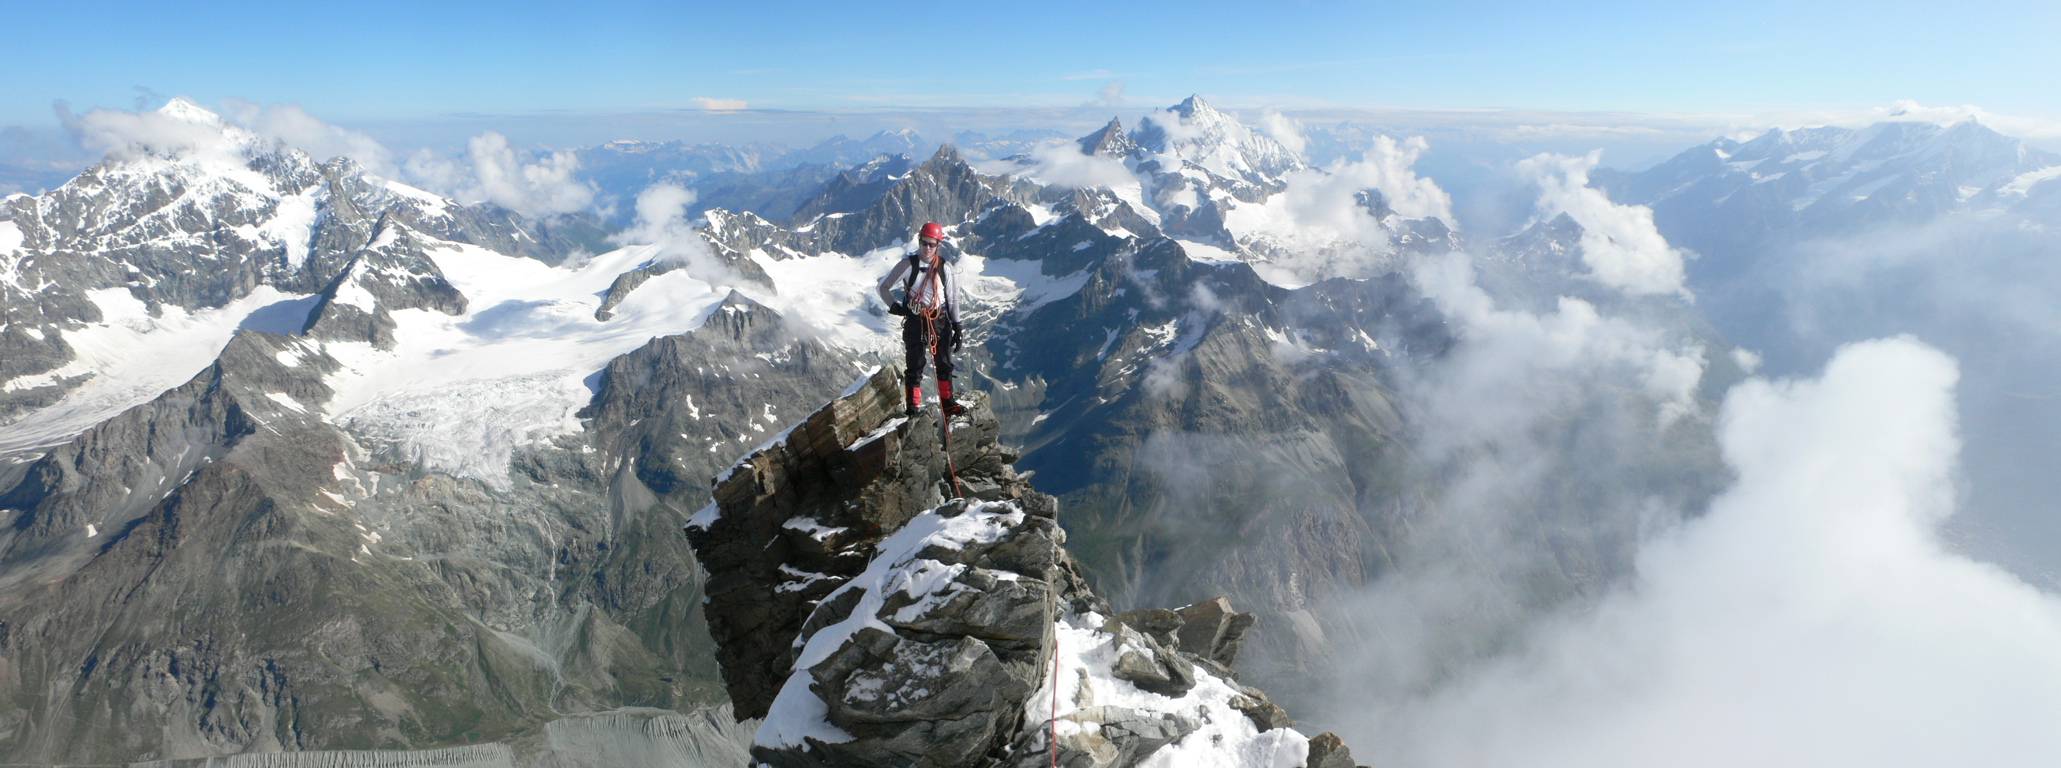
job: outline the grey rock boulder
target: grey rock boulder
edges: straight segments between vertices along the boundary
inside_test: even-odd
[[[1091,726],[1060,736],[1054,750],[1046,730],[1029,729],[1022,734],[1011,753],[1011,757],[1001,764],[1006,768],[1037,768],[1050,765],[1056,751],[1057,764],[1066,768],[1125,768],[1136,765],[1164,746],[1177,741],[1200,728],[1200,723],[1184,714],[1148,711],[1119,706],[1095,706],[1078,710],[1063,717],[1063,721]]]
[[[1216,662],[1227,667],[1233,665],[1246,633],[1257,620],[1256,614],[1233,612],[1228,600],[1218,597],[1181,608],[1174,612],[1182,619],[1179,628],[1174,632],[1176,647],[1183,652]]]
[[[1341,738],[1329,731],[1310,738],[1309,749],[1304,768],[1357,768],[1349,750]]]

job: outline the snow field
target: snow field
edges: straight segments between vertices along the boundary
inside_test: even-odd
[[[1200,729],[1163,747],[1138,764],[1140,768],[1300,768],[1307,757],[1308,738],[1291,728],[1260,732],[1248,717],[1229,705],[1239,691],[1201,668],[1196,668],[1196,685],[1178,699],[1146,691],[1110,673],[1126,648],[1119,636],[1100,630],[1106,619],[1101,614],[1067,614],[1057,623],[1057,670],[1030,699],[1025,715],[1027,728],[1048,729],[1054,710],[1053,678],[1058,680],[1056,731],[1063,744],[1068,735],[1090,732],[1099,726],[1068,717],[1088,707],[1116,706],[1151,712],[1169,712],[1185,715],[1204,723]]]
[[[17,378],[2,385],[9,392],[48,385],[85,374],[92,377],[54,404],[9,423],[0,437],[0,453],[60,443],[126,409],[148,402],[163,392],[184,383],[213,362],[239,327],[259,309],[298,297],[262,285],[246,297],[219,308],[191,312],[175,306],[161,304],[158,316],[152,318],[145,304],[120,287],[89,292],[88,297],[101,311],[104,321],[64,332],[64,340],[78,356],[71,363],[46,373]]]
[[[812,678],[807,672],[827,658],[859,630],[869,626],[890,633],[895,630],[876,617],[890,594],[900,591],[919,600],[896,614],[909,616],[949,594],[945,590],[966,567],[914,557],[930,545],[962,550],[969,543],[995,541],[1023,522],[1024,514],[1011,504],[972,502],[963,513],[949,519],[928,511],[917,516],[899,531],[883,540],[866,571],[820,601],[827,605],[849,590],[861,590],[864,595],[846,620],[823,628],[808,640],[755,737],[755,744],[772,748],[800,748],[808,737],[828,744],[850,741],[853,737],[828,721],[828,707],[809,687]]]
[[[606,253],[573,267],[557,267],[468,245],[452,244],[429,254],[446,276],[468,299],[468,313],[455,317],[428,310],[394,310],[396,348],[383,352],[366,343],[329,343],[325,349],[345,367],[328,382],[337,393],[328,406],[331,421],[394,448],[427,467],[505,487],[507,462],[514,449],[580,430],[574,414],[593,394],[584,381],[610,360],[644,345],[652,338],[697,329],[727,292],[674,270],[649,281],[619,305],[609,322],[593,319],[603,293],[618,275],[644,264],[653,248],[637,245]]]

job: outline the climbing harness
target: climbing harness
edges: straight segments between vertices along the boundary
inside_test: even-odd
[[[939,322],[946,308],[941,274],[942,256],[933,251],[927,263],[925,293],[919,294],[914,291],[915,275],[911,275],[904,291],[912,310],[924,325],[928,357],[933,361],[937,358],[940,343]],[[955,465],[950,449],[951,420],[954,414],[948,412],[949,380],[940,378],[939,382],[941,442],[955,498],[963,498],[963,491],[957,478]],[[917,296],[923,296],[926,301],[917,301]]]

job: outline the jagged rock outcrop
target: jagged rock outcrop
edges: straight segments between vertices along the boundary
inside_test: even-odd
[[[1311,738],[1308,755],[1305,762],[1306,768],[1356,768],[1356,764],[1342,739],[1332,733],[1327,732]]]
[[[395,345],[393,311],[408,309],[428,309],[455,316],[466,313],[467,298],[445,278],[440,268],[427,253],[428,242],[396,217],[382,217],[370,241],[354,255],[340,274],[323,289],[301,334],[321,340],[368,341],[380,349],[390,349]]]
[[[841,172],[825,184],[816,195],[803,203],[790,218],[797,225],[804,224],[824,215],[856,213],[870,206],[888,193],[894,184],[906,176],[916,164],[908,155],[881,155],[863,164]]]
[[[834,251],[852,256],[911,239],[914,230],[926,221],[949,223],[968,221],[1009,202],[1018,194],[1009,180],[978,173],[953,145],[945,145],[921,164],[904,169],[883,165],[869,169],[866,176],[826,187],[799,209],[811,214],[792,223],[791,228],[776,227],[754,214],[709,210],[709,238],[719,249],[743,252],[757,247],[774,259]]]
[[[1137,145],[1124,130],[1120,120],[1113,117],[1110,122],[1098,130],[1077,140],[1083,154],[1121,158],[1130,154],[1137,149]]]
[[[852,392],[813,414],[744,459],[714,482],[714,501],[686,530],[710,579],[706,587],[709,619],[732,702],[742,718],[765,715],[794,658],[793,642],[816,603],[866,568],[874,545],[924,510],[951,496],[947,458],[933,411],[912,419],[900,415],[899,376],[885,368],[864,379]],[[999,426],[988,411],[976,410],[955,433],[949,456],[962,487],[975,496],[1024,499],[1027,490],[1008,465],[1016,457],[994,442]],[[1049,509],[1050,497],[1032,497],[1026,504]]]
[[[1163,750],[1251,752],[1255,761],[1299,754],[1306,742],[1262,692],[1238,683],[1231,666],[1252,617],[1217,599],[1172,610],[1115,612],[1089,589],[1057,523],[1057,504],[1009,466],[1015,455],[995,442],[999,427],[981,392],[969,393],[970,412],[952,420],[951,445],[941,445],[937,410],[909,418],[899,413],[898,371],[877,371],[716,478],[713,503],[690,520],[685,529],[709,575],[707,617],[738,716],[764,716],[753,750],[756,763],[774,768],[858,768],[862,766],[1035,766],[1053,759],[1082,768],[1131,766]]]

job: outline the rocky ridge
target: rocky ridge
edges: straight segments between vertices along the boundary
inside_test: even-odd
[[[278,751],[322,753],[348,747],[398,750],[501,741],[519,766],[558,766],[559,744],[635,744],[646,738],[720,752],[725,728],[665,736],[644,723],[716,706],[723,700],[700,615],[701,578],[677,529],[707,494],[705,480],[729,459],[711,445],[761,439],[776,411],[799,412],[835,394],[857,365],[846,353],[797,336],[775,312],[735,295],[692,332],[660,338],[612,362],[598,378],[582,432],[516,454],[505,487],[423,470],[391,449],[324,419],[338,363],[324,349],[371,341],[242,331],[201,376],[84,433],[35,462],[0,495],[9,523],[0,534],[0,682],[49,695],[0,701],[0,751],[21,760],[76,764]],[[376,311],[389,301],[439,296],[432,283],[384,258],[405,252],[398,234],[350,271]],[[651,709],[642,719],[557,725],[570,715],[626,707]],[[345,303],[318,310],[313,331],[330,326]]]
[[[885,368],[855,382],[845,393],[743,459],[715,480],[715,502],[692,518],[685,530],[708,574],[708,624],[738,717],[765,716],[752,749],[757,764],[776,768],[886,766],[1037,766],[1053,759],[1078,768],[1147,765],[1305,765],[1334,765],[1304,737],[1263,693],[1237,682],[1234,657],[1254,618],[1217,599],[1174,610],[1114,611],[1090,589],[1078,562],[1064,549],[1057,502],[1015,471],[986,398],[974,395],[969,413],[951,420],[951,446],[944,446],[935,408],[910,418],[898,413],[898,372]]]

